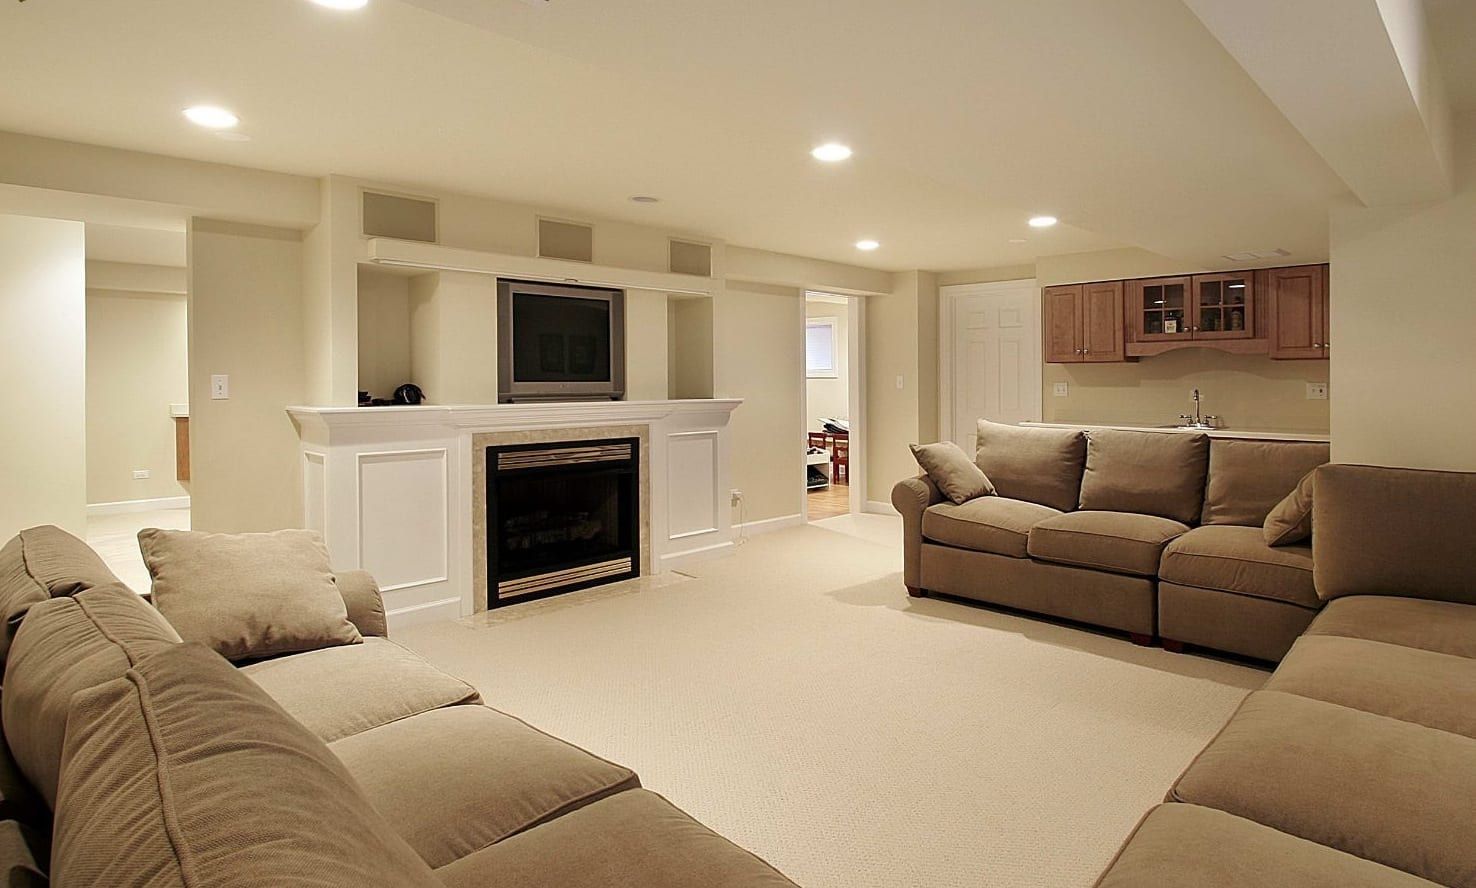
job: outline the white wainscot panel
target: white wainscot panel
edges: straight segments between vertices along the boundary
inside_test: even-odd
[[[385,593],[447,581],[448,572],[448,453],[446,448],[365,453],[358,454],[359,564],[374,575]]]
[[[695,431],[668,434],[667,443],[668,537],[673,540],[714,532],[718,529],[718,433],[714,431]]]
[[[305,450],[303,454],[303,480],[304,528],[316,531],[326,538],[327,491],[326,482],[326,455],[320,452]]]

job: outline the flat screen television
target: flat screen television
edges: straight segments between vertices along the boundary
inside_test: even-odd
[[[551,400],[618,400],[625,396],[624,292],[620,290],[552,283],[498,280],[499,335],[499,401],[504,402]]]

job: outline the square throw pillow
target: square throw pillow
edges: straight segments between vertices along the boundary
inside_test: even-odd
[[[326,549],[316,531],[285,530],[268,533],[224,534],[146,529],[139,533],[140,548],[153,581],[153,602],[184,640],[203,643],[233,662],[362,642],[362,637],[347,616],[345,603],[335,584]]]
[[[939,490],[955,504],[961,504],[976,497],[995,494],[995,488],[983,471],[972,461],[962,449],[952,442],[946,441],[927,445],[911,444],[910,448],[919,465]]]
[[[1314,472],[1308,472],[1297,485],[1297,487],[1277,504],[1268,515],[1263,526],[1264,539],[1268,546],[1276,547],[1302,542],[1310,538],[1312,534],[1313,486]]]

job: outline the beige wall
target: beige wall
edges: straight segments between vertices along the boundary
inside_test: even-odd
[[[301,488],[298,437],[285,407],[303,402],[305,391],[301,235],[297,231],[195,218],[189,227],[190,279],[189,399],[191,406],[192,484],[192,524],[196,529],[229,532],[256,531],[301,526]],[[210,375],[230,374],[230,400],[210,400]]]
[[[55,524],[77,534],[85,533],[86,477],[85,430],[85,236],[83,223],[17,216],[0,216],[0,375],[10,392],[6,419],[0,427],[0,539],[7,539],[20,529],[40,524]]]
[[[908,444],[937,440],[937,288],[935,275],[922,272],[897,273],[892,292],[865,298],[865,325],[867,408],[861,433],[867,437],[866,498],[870,502],[890,503],[890,490],[898,480],[918,473]]]
[[[626,396],[628,400],[663,400],[668,397],[669,347],[667,293],[633,290],[626,293]]]
[[[1341,209],[1332,213],[1332,303],[1330,340],[1335,346],[1331,386],[1333,455],[1337,461],[1476,472],[1476,309],[1476,118],[1461,120],[1456,193],[1451,199],[1426,205],[1376,209]]]
[[[411,378],[424,392],[428,404],[496,404],[498,389],[497,342],[497,305],[495,280],[488,276],[453,272],[443,272],[413,277],[410,289],[411,321]]]
[[[86,440],[87,502],[93,504],[188,496],[187,486],[176,480],[175,428],[169,405],[188,403],[188,313],[185,295],[126,292],[89,288],[87,292]],[[132,476],[135,470],[149,470],[150,478],[136,481]]]
[[[713,319],[716,396],[746,399],[732,417],[732,484],[746,495],[743,519],[749,522],[799,514],[803,496],[803,419],[800,397],[803,368],[802,293],[798,289],[752,285],[729,288],[715,298]]]
[[[819,430],[822,419],[829,417],[849,418],[849,339],[848,308],[846,304],[806,299],[806,318],[832,318],[835,324],[836,378],[806,378],[806,430]]]
[[[714,392],[713,317],[713,299],[706,297],[690,297],[674,296],[668,300],[668,397],[673,399],[702,398],[712,397]]]
[[[389,399],[397,387],[412,380],[411,367],[410,277],[378,271],[368,267],[360,267],[358,271],[357,354],[359,368],[357,389],[370,392],[373,397]]]

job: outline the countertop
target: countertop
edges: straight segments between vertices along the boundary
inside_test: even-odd
[[[1203,430],[1197,429],[1184,429],[1173,426],[1162,426],[1120,425],[1101,423],[1066,423],[1022,422],[1022,426],[1050,428],[1077,429],[1101,428],[1136,431],[1181,432],[1200,432],[1212,438],[1221,438],[1284,441],[1330,442],[1330,435],[1325,433],[1276,430],[1223,428]]]

